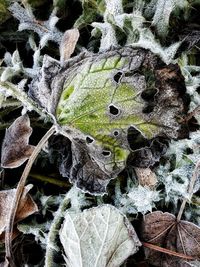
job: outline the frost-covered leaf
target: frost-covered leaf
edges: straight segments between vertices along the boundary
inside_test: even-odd
[[[103,0],[98,0],[94,1],[90,0],[80,0],[82,4],[82,10],[83,8],[82,15],[79,16],[74,25],[75,28],[79,28],[80,29],[86,25],[87,25],[94,21],[96,17],[101,16],[103,16],[103,14],[105,10],[105,1]]]
[[[20,21],[19,28],[20,31],[25,30],[32,30],[38,34],[41,39],[40,38],[40,43],[41,47],[44,47],[49,40],[55,42],[59,44],[61,40],[62,36],[62,34],[55,26],[56,22],[57,23],[58,20],[53,11],[48,21],[37,21],[37,20],[34,16],[30,6],[29,7],[27,3],[26,5],[26,9],[16,2],[9,7],[9,11],[11,11],[14,17],[18,19]]]
[[[8,66],[4,67],[0,67],[0,78],[1,82],[10,81],[14,77],[26,78],[28,77],[32,78],[38,74],[39,70],[39,63],[38,65],[40,58],[40,49],[39,49],[34,53],[33,58],[33,68],[28,68],[24,67],[18,51],[16,49],[12,55],[8,52],[5,53],[3,61]]]
[[[178,202],[178,200],[182,199],[184,197],[188,198],[188,194],[187,192],[189,183],[193,172],[194,166],[194,164],[190,164],[186,163],[182,166],[177,168],[172,171],[169,171],[168,168],[160,167],[158,172],[159,180],[164,184],[165,188],[166,199],[165,197],[166,202],[173,202],[176,206]],[[194,191],[195,193],[200,187],[200,176],[199,176],[195,184]]]
[[[7,65],[7,67],[2,67],[2,71],[3,70],[1,74],[1,78],[0,78],[2,82],[9,80],[14,76],[19,74],[23,71],[23,67],[18,50],[15,50],[11,57],[11,54],[7,52],[6,52],[4,56],[4,60]]]
[[[47,55],[46,54],[43,58],[43,62],[42,67],[39,74],[34,78],[31,88],[29,91],[29,95],[43,107],[46,107],[48,110],[50,105],[49,101],[51,97],[51,88],[49,88],[49,79],[50,79],[57,75],[58,72],[61,67],[59,62],[56,60],[52,58]],[[38,80],[40,84],[39,87],[40,88],[38,91],[37,85],[38,87]],[[51,100],[51,105],[53,105],[54,99]]]
[[[46,245],[47,234],[51,225],[51,221],[46,221],[43,223],[38,223],[36,219],[35,221],[34,218],[32,221],[27,223],[21,222],[17,225],[17,229],[24,234],[30,234],[34,235],[36,242],[40,242],[42,244]]]
[[[200,261],[196,261],[198,260],[194,261],[188,263],[190,267],[200,267]]]
[[[157,31],[160,36],[166,36],[167,32],[168,32],[168,28],[170,16],[172,12],[175,8],[184,8],[187,3],[187,1],[185,0],[157,0],[155,12],[152,24],[156,26]]]
[[[13,123],[6,131],[2,146],[1,161],[1,166],[5,168],[15,168],[21,165],[29,158],[32,153],[34,149],[34,146],[30,145],[29,144],[29,138],[32,132],[32,128],[30,126],[30,121],[28,116],[27,115],[23,115],[15,120]]]
[[[184,53],[180,59],[179,57],[179,64],[181,68],[182,73],[185,79],[185,80],[187,91],[190,96],[191,101],[190,104],[190,110],[188,111],[192,112],[200,107],[200,96],[198,92],[198,89],[200,85],[200,67],[195,65],[190,65],[188,61],[189,61],[189,57],[185,54]],[[194,115],[198,123],[199,125],[200,123],[200,113],[198,112],[197,111]]]
[[[16,223],[24,219],[34,213],[38,211],[37,205],[36,204],[28,193],[29,191],[32,187],[32,185],[27,185],[29,186],[26,186],[24,191],[20,200],[20,203],[17,210],[15,219],[15,223]],[[10,190],[6,190],[0,191],[0,238],[2,238],[2,234],[5,230],[6,224],[7,226],[8,211],[11,209],[13,200],[15,195],[16,189],[12,189]]]
[[[154,14],[156,9],[156,5],[158,0],[151,0],[150,2],[146,4],[144,11],[145,18],[146,16],[149,20],[152,16],[153,17]]]
[[[145,216],[142,227],[142,235],[143,241],[165,248],[169,249],[176,252],[184,254],[188,256],[192,256],[196,259],[200,259],[200,228],[196,225],[190,222],[186,221],[177,221],[175,215],[168,213],[164,213],[160,211],[156,211]],[[150,263],[151,263],[155,266],[164,266],[168,267],[172,266],[181,267],[187,267],[189,266],[185,260],[156,251],[145,248],[145,253]]]
[[[108,50],[112,47],[118,47],[118,43],[115,32],[115,29],[112,24],[111,24],[107,22],[103,23],[98,22],[94,22],[93,21],[92,26],[100,30],[102,35],[101,39],[101,43],[100,46],[99,51],[104,51]]]
[[[126,217],[115,208],[109,205],[104,205],[78,213],[66,212],[65,219],[60,234],[60,239],[65,252],[65,261],[68,266],[79,267],[79,266],[88,267],[118,267],[131,255],[137,252],[138,248],[141,244],[132,226],[128,221]]]
[[[118,39],[117,28],[119,28],[126,33],[127,38],[126,45],[131,45],[134,47],[139,47],[151,50],[154,53],[160,56],[163,61],[167,64],[171,63],[181,43],[182,42],[178,42],[174,43],[168,47],[163,47],[150,29],[145,27],[143,23],[147,22],[144,17],[142,11],[144,7],[144,2],[140,1],[136,1],[134,4],[133,13],[125,13],[123,9],[122,0],[115,0],[111,1],[106,1],[106,9],[104,13],[104,23],[97,22],[93,22],[92,26],[100,30],[102,35],[101,40],[100,51],[105,51],[110,49],[113,47],[119,47]],[[187,2],[186,0],[182,1],[182,0],[158,0],[152,1],[147,5],[147,9],[151,6],[156,4],[156,7],[153,8],[154,15],[153,24],[159,27],[164,28],[160,34],[166,34],[169,16],[173,9],[177,7],[184,7]]]
[[[153,34],[149,29],[143,28],[140,30],[138,42],[131,43],[133,42],[129,42],[129,46],[130,45],[134,47],[141,47],[145,49],[148,49],[154,53],[161,57],[161,58],[166,64],[170,64],[174,58],[175,55],[178,49],[181,44],[181,42],[176,42],[172,44],[168,47],[164,47],[160,44],[158,40],[156,40],[154,35]]]
[[[164,184],[165,188],[165,198],[166,202],[172,202],[177,206],[178,200],[184,198],[182,197],[187,197],[187,193],[190,180],[192,176],[193,170],[195,165],[199,159],[200,149],[200,131],[195,132],[190,134],[190,138],[188,138],[176,141],[171,141],[165,157],[167,161],[164,165],[160,164],[160,165],[157,169],[157,174],[158,180]],[[200,174],[196,181],[193,192],[196,192],[200,187]]]
[[[200,226],[200,198],[198,197],[194,194],[191,201],[190,200],[190,205],[187,205],[184,212],[184,217],[185,215],[186,220],[190,221]]]
[[[147,167],[154,164],[166,150],[166,146],[161,139],[155,139],[156,136],[175,138],[182,135],[181,126],[177,119],[185,113],[184,95],[185,89],[183,78],[177,65],[166,65],[150,52],[140,49],[135,49],[127,47],[105,53],[93,54],[83,54],[68,61],[61,67],[58,62],[50,58],[45,57],[41,74],[33,83],[29,92],[35,99],[53,115],[66,134],[70,141],[69,147],[72,151],[72,156],[68,157],[66,168],[62,169],[62,174],[72,180],[79,187],[87,191],[100,194],[104,192],[107,184],[111,178],[115,178],[118,174],[128,164],[140,167]]]

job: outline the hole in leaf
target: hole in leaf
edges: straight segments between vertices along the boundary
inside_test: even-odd
[[[147,114],[152,112],[154,108],[154,105],[152,104],[149,105],[143,108],[142,112]]]
[[[188,148],[185,149],[184,153],[187,155],[193,154],[194,153],[192,149],[188,147]]]
[[[132,150],[135,150],[148,146],[149,144],[148,140],[141,134],[141,132],[134,127],[131,126],[128,130],[127,140],[128,140],[129,145]]]
[[[154,97],[157,92],[157,90],[155,89],[148,89],[144,90],[141,94],[142,99],[144,99],[146,101],[154,100]]]
[[[103,156],[107,157],[111,155],[111,152],[106,150],[105,149],[102,153]]]
[[[116,83],[118,83],[121,77],[122,77],[122,73],[121,72],[117,72],[114,76],[113,78]]]
[[[179,176],[178,175],[174,175],[173,178],[174,179],[180,184],[184,184],[185,181]]]
[[[111,114],[115,116],[119,114],[119,109],[113,105],[110,105],[109,108],[110,115]]]
[[[90,137],[88,135],[86,138],[86,143],[89,144],[93,143],[94,141],[95,140]]]
[[[63,93],[63,99],[66,100],[68,99],[73,92],[74,91],[74,87],[72,86],[70,87],[69,87],[66,89],[65,90]]]
[[[119,134],[119,133],[116,129],[113,133],[114,136],[118,136]]]

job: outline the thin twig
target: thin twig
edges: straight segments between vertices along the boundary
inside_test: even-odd
[[[6,258],[9,262],[11,267],[15,267],[16,266],[13,259],[12,254],[12,237],[13,227],[14,221],[18,206],[19,206],[20,199],[22,195],[26,181],[27,178],[33,164],[33,163],[43,147],[49,138],[54,134],[56,130],[56,126],[52,126],[48,131],[43,137],[35,148],[27,163],[25,168],[23,172],[17,187],[15,195],[13,201],[11,209],[8,216],[8,222],[5,233],[5,240]]]
[[[200,164],[200,160],[199,160],[196,165],[192,176],[190,182],[188,190],[189,199],[189,201],[192,197],[194,186],[199,174]],[[180,208],[179,212],[177,216],[177,221],[179,222],[181,219],[183,212],[185,208],[185,206],[188,200],[187,198],[184,198]]]

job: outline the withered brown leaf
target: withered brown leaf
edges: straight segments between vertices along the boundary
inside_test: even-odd
[[[30,121],[28,115],[23,115],[16,119],[12,124],[6,131],[6,132],[2,146],[1,162],[1,166],[5,168],[14,168],[18,167],[24,163],[30,156],[33,152],[34,146],[30,145],[29,144],[29,138],[32,132],[32,128],[30,126]]]
[[[11,190],[6,190],[0,191],[0,240],[1,242],[3,238],[8,216],[16,190],[17,189],[9,189]],[[15,219],[15,223],[16,223],[24,219],[30,215],[38,211],[38,208],[36,204],[28,193],[29,191],[32,187],[32,185],[27,185],[25,188],[21,198],[20,201],[19,207],[18,207]],[[13,237],[17,236],[16,235],[16,231],[14,231]]]
[[[77,42],[79,37],[79,33],[78,29],[70,29],[65,32],[62,38],[60,46],[60,54],[61,58],[60,61],[63,62],[70,58],[71,54],[73,53]]]
[[[143,241],[180,253],[185,255],[194,257],[194,259],[200,259],[200,228],[196,225],[190,222],[182,220],[178,222],[174,215],[169,213],[164,213],[160,211],[155,211],[145,216],[142,226],[142,237]],[[181,258],[162,253],[145,247],[145,254],[150,263],[155,266],[172,267],[188,267],[189,265],[186,259]]]

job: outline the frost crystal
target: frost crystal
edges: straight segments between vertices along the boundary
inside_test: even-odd
[[[152,210],[155,206],[155,202],[158,202],[160,199],[160,192],[155,190],[152,190],[148,187],[144,187],[140,185],[138,186],[134,185],[131,183],[129,188],[127,189],[127,193],[123,194],[120,193],[118,187],[116,196],[115,205],[126,214],[136,214],[139,212],[143,213],[141,214],[145,214],[149,211],[153,211]]]

